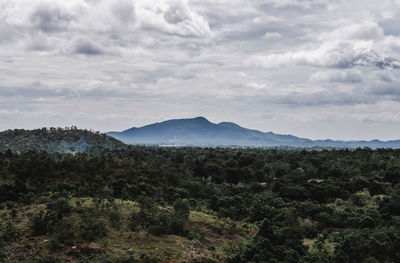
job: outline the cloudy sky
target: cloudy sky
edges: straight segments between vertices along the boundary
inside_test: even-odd
[[[204,116],[213,122],[232,121],[249,128],[313,138],[352,139],[400,139],[400,0],[134,0],[0,0],[0,130],[15,128],[61,127],[75,125],[102,131],[119,130],[173,118]]]

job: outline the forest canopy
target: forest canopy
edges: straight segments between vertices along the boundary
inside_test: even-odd
[[[199,244],[207,247],[202,253],[203,262],[400,262],[400,151],[391,149],[319,150],[286,151],[273,149],[162,147],[142,147],[136,146],[107,153],[78,153],[74,155],[62,155],[33,151],[18,153],[7,151],[0,153],[0,187],[2,256],[4,260],[29,260],[29,257],[14,257],[13,245],[23,241],[18,236],[36,240],[41,237],[52,240],[54,244],[33,254],[31,258],[35,260],[47,249],[54,249],[54,260],[83,260],[80,255],[61,257],[62,247],[103,240],[111,235],[118,227],[127,233],[146,233],[151,236],[177,236],[191,240],[200,240]],[[201,228],[193,229],[193,215],[200,212],[216,216],[220,222],[231,220],[230,235],[239,237],[234,248],[217,253],[207,231]],[[39,207],[30,214],[29,225],[20,225],[21,208]],[[125,262],[127,256],[110,259],[112,251],[106,251],[106,244],[99,253],[113,262]],[[130,259],[145,262],[145,256],[133,255]],[[163,254],[152,258],[157,261],[169,257]],[[121,201],[133,206],[123,208],[126,213],[122,212]]]

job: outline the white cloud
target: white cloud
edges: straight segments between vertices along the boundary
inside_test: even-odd
[[[207,38],[212,35],[207,20],[192,9],[187,0],[151,1],[142,0],[138,1],[129,0],[107,1],[103,0],[97,1],[85,1],[81,0],[61,1],[39,0],[13,0],[0,3],[0,20],[2,24],[0,31],[8,34],[7,40],[12,42],[13,48],[28,46],[29,50],[56,51],[62,53],[69,50],[74,53],[81,50],[85,53],[96,54],[103,53],[99,47],[107,45],[124,49],[129,45],[132,49],[140,39],[149,39],[150,30],[154,33],[158,33],[160,38],[163,35],[173,35],[181,37]],[[65,46],[65,42],[69,42],[73,38],[80,39],[84,38],[91,39],[90,44],[87,40],[85,46],[81,48],[74,46],[70,48]],[[30,43],[21,45],[19,43]],[[4,35],[1,39],[5,40]]]
[[[294,51],[290,51],[283,53],[278,53],[262,56],[254,56],[248,63],[258,66],[269,68],[287,66],[304,65],[317,67],[340,68],[351,68],[355,66],[373,66],[382,69],[396,69],[400,67],[400,63],[392,58],[379,53],[375,48],[374,42],[365,40],[360,40],[356,41],[325,41],[317,48]]]
[[[211,35],[211,31],[207,21],[201,16],[189,8],[188,1],[182,0],[172,0],[170,1],[158,1],[154,2],[148,1],[140,1],[137,5],[137,9],[138,19],[141,27],[145,29],[153,29],[164,33],[186,37],[208,37]]]
[[[387,83],[392,83],[396,81],[397,80],[393,73],[391,72],[384,71],[380,71],[378,72],[374,72],[374,73],[370,75],[370,81],[376,81],[376,80]]]
[[[282,36],[283,35],[277,32],[268,32],[263,35],[263,39],[268,40],[273,40],[280,39]]]
[[[362,72],[358,70],[329,70],[325,71],[318,71],[309,76],[310,81],[332,82],[349,83],[358,83],[363,81]]]
[[[362,120],[351,113],[361,116],[379,116],[380,112],[394,113],[400,111],[398,86],[399,82],[400,39],[396,24],[400,7],[399,1],[381,0],[378,4],[372,0],[181,0],[71,0],[65,1],[43,0],[0,0],[0,102],[1,128],[75,124],[102,130],[126,128],[137,123],[144,124],[172,117],[204,115],[218,121],[231,120],[249,127],[297,134],[297,131],[314,136],[319,127],[327,134],[339,133],[344,138],[349,131],[335,127],[326,120],[330,118],[340,127],[355,123],[354,130],[361,126],[360,136],[369,136]],[[376,132],[388,137],[400,132],[400,124],[389,131]],[[388,106],[384,109],[376,106],[383,103]],[[110,116],[104,124],[101,116]],[[55,111],[54,117],[46,114]],[[315,117],[315,111],[322,114]]]
[[[365,41],[374,40],[380,40],[384,38],[384,33],[382,29],[376,22],[368,21],[364,21],[364,22],[356,24],[349,25],[345,25],[331,32],[322,33],[319,38],[324,41],[329,40],[335,41],[340,40],[340,41],[351,40],[367,40]]]
[[[326,6],[327,5],[329,1],[323,0],[258,0],[256,1],[258,4],[265,5],[270,5],[276,8],[289,8],[287,7],[296,8],[301,8],[308,9],[317,7]]]
[[[58,31],[67,29],[69,22],[73,19],[72,15],[67,12],[63,7],[52,2],[41,2],[33,9],[29,19],[30,19],[31,24],[38,28],[38,30],[46,32]]]
[[[313,45],[313,47],[306,46],[295,50],[282,53],[277,53],[261,56],[255,56],[250,60],[250,64],[263,67],[269,68],[286,66],[305,65],[317,67],[340,68],[350,68],[356,66],[375,66],[381,69],[389,68],[396,69],[400,67],[400,63],[394,58],[390,56],[394,52],[387,52],[388,48],[392,51],[398,47],[400,42],[397,38],[390,36],[385,36],[383,30],[376,22],[364,21],[365,22],[355,24],[342,26],[330,32],[322,32],[318,37],[319,43]]]
[[[384,47],[386,52],[390,54],[396,54],[398,58],[400,51],[400,37],[390,35],[386,37],[384,41],[383,46]]]

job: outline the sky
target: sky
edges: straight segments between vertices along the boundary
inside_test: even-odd
[[[315,139],[400,139],[400,0],[152,0],[0,0],[0,129],[76,126],[105,132],[113,130],[117,131],[170,119],[203,116],[213,122],[231,121],[248,128]]]

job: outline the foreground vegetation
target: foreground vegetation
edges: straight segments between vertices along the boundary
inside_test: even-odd
[[[378,149],[299,151],[279,151],[271,149],[183,148],[130,147],[101,154],[51,155],[45,152],[30,152],[16,153],[9,151],[0,153],[0,256],[4,262],[241,262],[400,262],[400,150]]]

